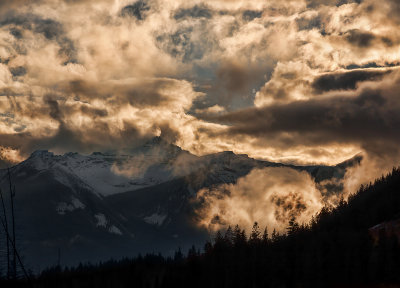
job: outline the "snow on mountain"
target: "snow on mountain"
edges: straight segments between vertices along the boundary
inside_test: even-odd
[[[95,152],[90,155],[83,155],[76,153],[67,153],[63,155],[55,155],[51,152],[41,150],[33,153],[27,160],[22,163],[24,167],[28,166],[38,171],[48,170],[52,172],[55,178],[66,186],[73,187],[74,179],[78,179],[84,183],[95,193],[104,196],[135,190],[159,184],[163,182],[168,181],[189,171],[180,169],[184,164],[190,160],[198,159],[197,157],[183,150],[156,137],[142,146],[134,149],[128,154],[107,153]]]
[[[335,177],[343,177],[347,166],[359,163],[359,158],[334,167],[322,166],[311,166],[299,167],[257,160],[228,151],[199,157],[156,137],[143,145],[121,153],[108,152],[108,153],[95,152],[89,155],[70,153],[59,155],[43,150],[34,152],[28,159],[11,168],[11,174],[17,190],[15,201],[18,210],[16,214],[22,224],[27,258],[37,263],[52,264],[52,253],[59,248],[66,252],[65,262],[70,264],[85,260],[95,261],[120,256],[126,256],[128,250],[131,255],[154,250],[172,254],[176,247],[189,247],[193,244],[201,244],[207,239],[208,234],[193,224],[193,207],[191,201],[199,189],[225,183],[233,183],[256,168],[285,166],[306,171],[318,182]],[[0,170],[0,188],[5,192],[8,188],[6,170]]]
[[[104,214],[100,213],[99,214],[95,214],[94,217],[95,217],[97,221],[96,226],[101,227],[106,227],[108,222],[106,216]]]
[[[84,209],[86,206],[78,199],[74,197],[70,197],[72,198],[70,203],[63,202],[59,202],[56,208],[57,213],[61,215],[65,215],[67,211],[68,212],[71,212],[78,209]]]
[[[167,215],[159,214],[155,213],[151,215],[143,218],[145,222],[150,224],[157,225],[161,226],[164,222],[167,217]]]
[[[25,161],[18,165],[16,169],[27,166],[38,171],[51,171],[57,181],[75,190],[77,180],[80,186],[85,185],[87,189],[101,196],[107,196],[129,191],[133,191],[160,184],[184,176],[192,175],[193,187],[200,183],[207,186],[203,178],[210,183],[234,183],[238,177],[244,176],[255,168],[278,166],[283,166],[283,164],[257,160],[250,158],[246,155],[237,155],[229,151],[198,157],[180,148],[165,141],[158,136],[143,145],[135,148],[124,154],[95,152],[89,155],[83,155],[76,153],[67,153],[63,155],[55,155],[51,152],[45,151],[36,151]],[[298,167],[293,168],[307,171],[311,174],[315,174],[317,178],[325,178],[333,173],[331,167],[320,166]]]

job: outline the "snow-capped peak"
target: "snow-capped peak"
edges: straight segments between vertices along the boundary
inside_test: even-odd
[[[93,189],[94,192],[104,196],[129,191],[131,191],[165,182],[177,176],[174,166],[177,160],[179,155],[189,153],[159,137],[155,137],[143,145],[131,150],[130,153],[122,154],[107,152],[94,152],[89,155],[84,155],[72,152],[65,153],[64,155],[54,155],[54,153],[46,150],[35,151],[27,160],[23,162],[23,166],[33,168],[39,171],[48,170],[61,182],[66,185],[75,178]]]

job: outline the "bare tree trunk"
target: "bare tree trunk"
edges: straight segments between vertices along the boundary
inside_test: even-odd
[[[7,229],[6,228],[6,224],[0,216],[0,222],[3,227],[4,231],[5,230],[7,237],[7,238],[11,244],[15,252],[17,259],[24,274],[27,280],[30,287],[33,287],[30,277],[27,271],[24,266],[21,258],[16,248],[15,244],[12,240]],[[0,189],[0,194],[2,199],[1,191]]]
[[[12,225],[12,238],[14,243],[13,256],[13,262],[12,260],[13,268],[13,275],[12,275],[14,280],[16,280],[17,276],[17,271],[16,264],[17,261],[15,245],[16,245],[15,226],[14,206],[15,188],[14,186],[14,191],[12,190],[12,186],[10,170],[8,169],[9,182],[10,188],[10,197],[11,205]]]
[[[0,195],[2,204],[4,219],[4,226],[6,237],[7,256],[7,279],[11,278],[10,277],[10,253],[9,240],[10,242],[9,236],[8,223],[7,218],[7,214],[4,201],[3,195],[1,189],[0,191]]]

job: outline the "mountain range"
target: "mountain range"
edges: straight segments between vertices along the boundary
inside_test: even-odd
[[[322,183],[326,180],[343,178],[347,168],[359,164],[362,158],[358,156],[335,166],[296,166],[253,159],[245,155],[239,155],[229,151],[203,156],[196,156],[166,141],[159,137],[155,137],[143,145],[135,147],[126,153],[109,152],[105,153],[95,152],[89,155],[82,155],[78,153],[69,153],[58,155],[48,151],[35,151],[29,158],[10,169],[12,181],[16,191],[14,200],[15,205],[17,244],[27,266],[35,271],[59,263],[63,265],[74,265],[80,262],[90,261],[94,262],[114,258],[128,257],[147,252],[171,254],[179,247],[186,249],[193,245],[202,245],[210,236],[207,230],[198,227],[194,220],[194,210],[192,200],[200,189],[227,183],[234,183],[255,168],[272,167],[286,167],[308,172],[316,183]],[[10,202],[10,196],[7,170],[0,170],[0,186],[6,203]],[[340,185],[331,189],[341,189]],[[6,213],[10,216],[10,208]]]

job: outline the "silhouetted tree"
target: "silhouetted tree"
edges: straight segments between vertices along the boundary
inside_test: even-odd
[[[224,238],[225,242],[229,245],[232,245],[234,240],[234,234],[231,226],[228,226],[228,227],[225,233]]]
[[[262,238],[262,242],[265,244],[267,244],[269,241],[268,230],[267,226],[266,226],[263,232]]]
[[[205,244],[204,253],[199,253],[194,246],[189,251],[186,258],[178,249],[173,258],[165,258],[160,255],[139,256],[134,259],[124,259],[120,261],[111,261],[96,265],[84,264],[68,269],[52,268],[44,271],[36,277],[34,283],[36,288],[81,287],[172,287],[176,288],[193,287],[323,287],[398,287],[400,283],[400,250],[399,239],[382,228],[377,241],[372,241],[368,231],[372,227],[386,221],[400,219],[400,169],[395,169],[385,177],[376,180],[374,184],[363,186],[346,201],[339,200],[339,205],[334,208],[326,205],[307,225],[298,225],[293,216],[289,223],[287,236],[281,235],[274,229],[269,242],[266,228],[261,238],[258,224],[254,225],[248,239],[243,229],[237,225],[232,229],[227,229],[224,236],[218,231],[213,241]],[[25,287],[26,283],[21,279],[19,287]]]
[[[259,226],[257,222],[254,222],[251,233],[250,232],[249,242],[255,244],[259,243],[261,239],[261,234]]]
[[[271,238],[272,242],[274,242],[278,241],[279,237],[279,233],[277,232],[275,228],[274,227],[272,234],[271,233]]]
[[[178,262],[183,260],[183,254],[180,247],[179,247],[177,251],[175,251],[174,257],[174,261]]]
[[[292,235],[296,233],[299,229],[299,225],[296,221],[295,217],[293,216],[292,216],[289,221],[288,225],[287,230],[288,235]]]

